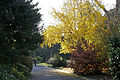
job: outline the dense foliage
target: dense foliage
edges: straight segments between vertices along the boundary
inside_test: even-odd
[[[73,0],[67,0],[67,2],[66,2],[61,10],[62,11],[58,11],[54,10],[53,13],[53,17],[59,21],[56,26],[48,26],[48,27],[44,33],[43,33],[45,41],[45,44],[51,46],[52,44],[56,44],[60,43],[61,47],[60,52],[63,53],[71,53],[72,49],[74,50],[74,48],[71,49],[71,47],[73,47],[77,45],[77,41],[81,41],[82,37],[84,37],[87,41],[89,45],[90,43],[94,44],[96,49],[100,51],[99,54],[103,56],[105,50],[107,45],[104,45],[104,43],[106,40],[100,36],[106,35],[110,34],[109,33],[107,28],[105,28],[105,24],[106,18],[107,17],[103,16],[98,7],[96,3],[92,4],[87,0],[83,1]],[[84,47],[84,45],[81,46]],[[105,57],[107,56],[105,55],[104,55]]]
[[[53,65],[51,66],[55,68],[58,67],[66,67],[67,65],[66,59],[65,61],[60,55],[54,55],[54,56],[50,58],[48,62]]]
[[[38,46],[36,45],[42,42],[41,37],[39,33],[39,29],[38,26],[41,19],[41,15],[38,11],[40,10],[37,8],[36,9],[37,4],[32,4],[32,0],[1,0],[0,3],[0,35],[0,63],[5,62],[7,63],[10,62],[18,61],[18,57],[22,55],[29,55],[29,51],[34,49]]]
[[[44,36],[46,46],[47,45],[52,46],[52,44],[59,44],[59,42],[61,46],[60,53],[72,53],[72,61],[73,63],[72,68],[76,69],[75,70],[75,71],[80,72],[90,73],[90,71],[93,71],[102,70],[102,68],[100,69],[103,60],[104,63],[108,57],[107,51],[108,47],[107,48],[108,44],[105,45],[106,42],[108,38],[103,38],[103,36],[105,37],[109,35],[109,31],[107,27],[105,21],[108,19],[104,16],[103,16],[98,5],[99,3],[96,1],[92,3],[88,0],[67,0],[63,7],[62,6],[61,11],[55,11],[57,10],[53,9],[53,17],[59,21],[56,26],[48,26],[48,27],[43,34]],[[84,38],[86,43],[83,42],[83,40]],[[84,67],[82,66],[87,65]],[[92,46],[93,44],[94,46],[94,47]],[[100,59],[101,61],[101,62],[99,61]],[[90,48],[91,47],[93,48]],[[87,58],[84,58],[85,57]],[[83,70],[85,71],[82,71]]]
[[[102,73],[103,65],[102,61],[98,60],[97,55],[97,51],[94,50],[94,45],[90,44],[87,43],[87,40],[83,39],[82,40],[82,41],[78,43],[78,44],[75,48],[75,49],[72,53],[70,67],[73,68],[75,73],[80,74],[97,74]],[[82,44],[83,44],[87,47],[86,48],[82,48]]]
[[[74,68],[75,72],[79,73],[83,73],[85,74],[93,72],[102,72],[103,66],[105,70],[105,63],[108,71],[108,68],[110,68],[111,73],[113,77],[118,77],[119,79],[120,71],[119,72],[120,64],[120,58],[119,60],[120,54],[120,47],[119,49],[120,44],[119,39],[120,28],[119,24],[120,20],[119,14],[120,16],[120,0],[116,0],[116,4],[115,9],[108,11],[105,8],[100,2],[100,0],[67,0],[61,9],[61,11],[55,11],[57,10],[53,9],[53,17],[58,20],[57,24],[54,26],[48,26],[48,27],[43,34],[44,36],[45,42],[43,42],[47,45],[52,46],[52,44],[60,44],[61,46],[60,53],[72,53],[71,61],[72,65],[72,68]],[[104,17],[102,12],[106,13],[105,14]],[[107,64],[109,60],[109,66]],[[84,39],[85,41],[82,40]],[[110,40],[110,44],[109,42]],[[94,48],[93,46],[94,44]]]
[[[0,80],[27,80],[30,75],[30,72],[32,68],[32,62],[30,58],[28,57],[31,51],[37,48],[37,47],[42,41],[42,37],[40,34],[40,29],[43,28],[38,26],[40,21],[41,21],[41,15],[39,12],[40,9],[37,8],[38,3],[34,4],[33,5],[32,0],[0,0]],[[26,62],[27,61],[29,62]]]
[[[20,62],[18,62],[29,68],[29,72],[31,72],[33,67],[32,62],[33,64],[32,58],[28,56],[21,56],[20,58]]]
[[[115,78],[113,79],[120,78],[120,37],[114,37],[110,39],[110,45],[111,43],[110,50],[110,55],[109,59],[110,65],[110,71],[111,75]]]
[[[5,65],[0,65],[0,80],[19,80],[17,79],[22,80],[29,80],[27,79],[29,78],[24,76],[24,72],[22,71],[23,72],[19,71],[18,72],[18,67],[16,65],[12,65],[12,64],[7,65],[3,64]]]
[[[119,26],[120,16],[119,18],[120,12],[119,13],[120,7],[120,0],[116,0],[116,9],[108,11],[105,8],[99,1],[100,0],[67,0],[64,4],[60,11],[55,11],[57,10],[53,9],[53,16],[58,22],[55,26],[51,25],[45,30],[43,34],[44,38],[43,48],[39,47],[43,40],[42,41],[42,37],[40,34],[40,30],[43,28],[38,26],[40,21],[41,21],[41,15],[39,12],[40,9],[36,8],[38,4],[33,4],[32,1],[34,0],[1,0],[0,3],[0,80],[26,80],[29,78],[31,70],[32,70],[32,58],[28,57],[31,52],[33,51],[32,57],[36,57],[38,62],[47,62],[48,58],[49,59],[49,63],[51,63],[53,67],[59,67],[63,66],[66,67],[67,65],[66,60],[65,60],[60,56],[64,54],[56,55],[57,54],[58,54],[60,48],[60,53],[71,53],[70,65],[71,69],[72,67],[76,73],[81,74],[90,74],[95,72],[96,73],[103,72],[101,71],[107,67],[108,70],[108,65],[104,65],[109,62],[109,67],[111,75],[115,78],[120,78],[120,34],[119,36],[120,30]],[[70,55],[67,55],[66,59],[68,59]],[[105,13],[105,15],[102,14],[103,10]],[[65,54],[64,57],[65,59]]]

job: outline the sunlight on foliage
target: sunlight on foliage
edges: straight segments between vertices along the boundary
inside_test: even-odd
[[[45,41],[44,43],[47,45],[49,45],[51,47],[52,44],[56,44],[61,43],[61,48],[60,53],[70,53],[72,51],[79,41],[81,41],[82,38],[86,39],[88,44],[92,43],[93,44],[96,46],[98,46],[98,48],[102,46],[102,48],[104,43],[101,36],[105,34],[109,34],[108,30],[106,28],[105,30],[105,25],[106,17],[104,17],[98,7],[95,3],[91,3],[87,0],[86,1],[78,0],[68,0],[64,5],[61,10],[62,11],[55,11],[57,10],[53,9],[53,17],[61,22],[56,25],[57,26],[48,26],[48,27],[44,33],[43,33]],[[83,44],[82,47],[85,47]]]

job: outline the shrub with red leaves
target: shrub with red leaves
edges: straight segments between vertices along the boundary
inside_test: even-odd
[[[83,41],[79,42],[79,43],[74,49],[76,50],[72,51],[71,50],[72,55],[71,58],[70,67],[73,68],[75,73],[80,74],[90,74],[95,73],[95,74],[103,72],[102,71],[102,63],[99,59],[98,61],[97,55],[97,51],[94,50],[94,45],[90,44],[87,43],[87,40],[83,39],[81,40]],[[81,46],[84,45],[84,47]]]

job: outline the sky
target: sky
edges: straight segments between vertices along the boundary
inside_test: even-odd
[[[38,8],[41,8],[40,12],[42,15],[43,22],[40,24],[44,23],[44,26],[47,27],[49,25],[54,25],[55,24],[55,20],[54,19],[51,15],[50,13],[52,10],[52,8],[55,8],[56,10],[60,10],[60,9],[62,6],[65,0],[33,0],[33,3],[39,2]],[[107,10],[108,10],[114,7],[115,5],[116,0],[101,0],[102,2],[105,6]]]

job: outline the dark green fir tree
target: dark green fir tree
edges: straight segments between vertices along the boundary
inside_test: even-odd
[[[27,56],[29,55],[29,51],[36,49],[38,45],[42,43],[42,36],[40,35],[40,31],[39,29],[43,27],[38,27],[39,24],[41,20],[41,13],[40,15],[39,10],[41,9],[37,8],[38,2],[37,4],[33,4],[32,0],[0,0],[0,63],[11,63],[16,62],[19,58],[19,57],[24,55]]]

